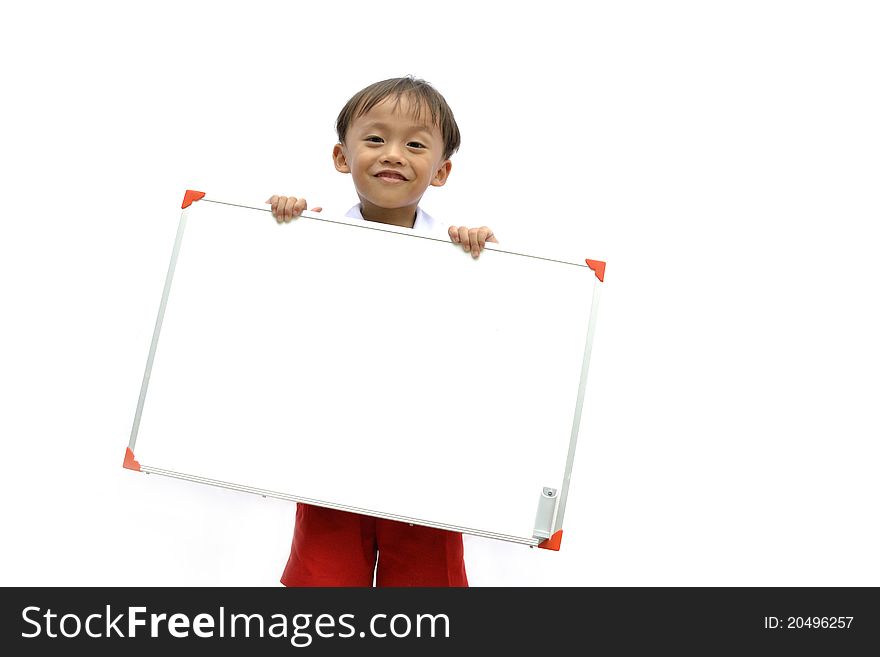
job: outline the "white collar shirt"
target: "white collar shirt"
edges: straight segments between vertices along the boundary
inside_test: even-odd
[[[430,216],[419,207],[417,207],[416,218],[412,230],[425,233],[434,234],[440,236],[446,236],[448,229],[446,225]],[[360,204],[356,204],[345,214],[346,218],[351,218],[366,221],[362,214]]]

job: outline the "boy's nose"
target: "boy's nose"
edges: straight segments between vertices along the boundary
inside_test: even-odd
[[[388,145],[382,155],[382,163],[389,163],[404,164],[404,158],[402,150],[398,147],[392,145]]]

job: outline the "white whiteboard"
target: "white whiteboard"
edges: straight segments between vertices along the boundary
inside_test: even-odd
[[[127,467],[319,505],[534,545],[561,529],[585,385],[599,287],[596,273],[585,263],[571,263],[502,250],[504,245],[489,245],[477,261],[446,238],[433,238],[386,225],[309,215],[279,226],[265,210],[203,199],[183,211],[127,453]],[[541,494],[546,487],[556,492],[551,499]]]

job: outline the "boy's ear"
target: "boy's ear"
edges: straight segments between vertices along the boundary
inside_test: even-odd
[[[343,147],[341,144],[336,144],[333,149],[333,159],[336,170],[342,173],[351,173]]]
[[[437,187],[445,185],[451,170],[451,161],[447,159],[440,166],[437,170],[434,177],[431,182],[431,186],[437,186]]]

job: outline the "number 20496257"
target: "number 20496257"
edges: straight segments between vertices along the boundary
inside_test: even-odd
[[[850,616],[827,617],[823,616],[806,617],[796,616],[783,617],[769,616],[764,616],[764,629],[849,629],[851,628],[854,617]]]

